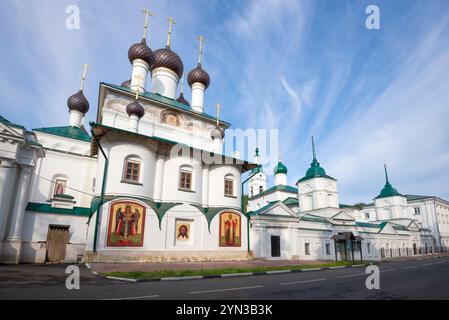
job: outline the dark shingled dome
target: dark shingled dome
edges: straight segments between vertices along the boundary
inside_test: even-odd
[[[141,118],[144,116],[145,112],[144,108],[137,102],[139,101],[133,101],[133,102],[127,105],[126,110],[129,116],[134,115],[139,116],[137,117]]]
[[[184,97],[182,92],[177,99],[176,100],[176,101],[185,105],[190,106],[190,104]]]
[[[155,57],[154,53],[153,52],[146,44],[146,40],[142,39],[141,43],[136,43],[131,46],[128,51],[128,56],[129,60],[132,64],[134,60],[139,59],[140,59],[147,62],[150,67],[154,63]]]
[[[75,94],[73,95],[68,98],[67,103],[69,110],[76,110],[84,114],[88,112],[89,108],[89,103],[87,99],[84,95],[82,90],[80,90]]]
[[[206,89],[207,89],[210,83],[210,78],[207,72],[203,69],[202,70],[201,64],[198,64],[197,68],[196,68],[189,72],[188,77],[188,83],[190,87],[191,87],[193,83],[200,83],[204,85]]]
[[[212,130],[211,135],[211,137],[213,140],[218,139],[222,140],[224,137],[224,131],[222,129],[217,126]]]
[[[155,56],[155,62],[151,67],[151,71],[157,68],[163,67],[171,70],[177,74],[180,79],[183,73],[183,63],[179,56],[169,48],[163,48],[157,50],[154,52]]]
[[[120,85],[123,87],[130,88],[131,84],[131,80],[127,80],[125,81]]]

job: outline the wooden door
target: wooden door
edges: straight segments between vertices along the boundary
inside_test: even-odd
[[[69,226],[64,226],[50,225],[47,236],[47,250],[46,261],[53,263],[60,263],[64,262],[69,235]]]

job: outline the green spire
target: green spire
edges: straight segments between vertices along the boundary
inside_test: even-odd
[[[402,196],[390,183],[389,181],[387,169],[386,164],[384,164],[384,169],[386,182],[384,187],[381,191],[380,193],[375,199],[388,197],[397,196]]]
[[[251,170],[251,174],[260,173],[258,172],[263,172],[262,168],[258,160],[257,162],[255,162],[259,165],[255,168]],[[256,147],[255,152],[255,158],[256,158],[260,157],[259,153],[259,149],[260,148]]]
[[[259,149],[260,148],[256,147],[255,152],[255,157],[259,157]]]
[[[319,177],[323,177],[331,179],[333,179],[333,178],[327,175],[324,169],[320,165],[320,164],[317,159],[316,154],[316,150],[315,145],[314,138],[312,135],[312,149],[313,159],[310,167],[307,171],[305,176],[298,181],[303,181],[314,178]]]

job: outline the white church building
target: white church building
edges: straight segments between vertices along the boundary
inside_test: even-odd
[[[205,94],[211,79],[203,68],[201,58],[201,36],[198,65],[188,73],[187,81],[193,91],[190,104],[183,96],[183,88],[178,85],[183,76],[184,66],[182,60],[171,48],[172,22],[171,18],[166,46],[153,52],[146,44],[146,25],[143,39],[129,48],[128,57],[131,64],[131,79],[119,85],[99,83],[99,101],[95,122],[85,124],[83,119],[90,106],[83,92],[85,69],[80,90],[68,98],[69,120],[67,125],[29,130],[4,118],[0,118],[0,263],[33,263],[87,261],[181,261],[204,260],[236,260],[249,258],[247,216],[242,213],[241,174],[258,165],[221,154],[225,130],[230,124],[204,112]]]
[[[83,92],[86,67],[80,90],[68,98],[68,122],[57,127],[46,127],[29,130],[12,119],[0,118],[0,263],[91,262],[132,262],[239,260],[256,258],[265,259],[333,260],[352,259],[376,260],[393,256],[421,254],[447,249],[449,245],[449,202],[438,197],[402,195],[388,182],[372,204],[357,206],[340,205],[336,180],[326,174],[314,155],[311,167],[295,186],[287,186],[287,167],[279,162],[275,169],[275,185],[267,190],[267,176],[259,165],[258,152],[253,163],[222,154],[225,130],[231,125],[219,118],[219,107],[216,117],[205,113],[205,95],[211,79],[203,67],[201,37],[198,64],[188,74],[187,80],[192,92],[190,103],[184,98],[182,81],[184,70],[183,61],[171,48],[172,19],[170,25],[165,47],[154,51],[146,45],[146,25],[143,39],[129,48],[128,55],[131,66],[131,79],[119,85],[100,83],[95,122],[83,123],[90,106]],[[246,172],[250,173],[247,214],[243,208],[242,176]]]
[[[251,225],[251,247],[255,258],[272,259],[327,260],[378,260],[395,257],[434,253],[449,250],[449,201],[434,196],[402,195],[391,185],[385,168],[386,184],[371,204],[360,204],[352,206],[340,204],[336,179],[328,175],[316,158],[314,142],[312,137],[313,159],[311,165],[304,176],[297,181],[296,186],[287,186],[287,167],[279,161],[274,170],[274,186],[267,189],[267,177],[260,166],[252,170],[252,176],[249,181],[249,193],[248,208]],[[256,150],[255,162],[260,163],[259,151]]]

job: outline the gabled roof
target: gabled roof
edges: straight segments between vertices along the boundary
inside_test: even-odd
[[[41,132],[44,133],[63,137],[82,141],[89,142],[91,141],[91,138],[84,128],[84,127],[80,128],[73,126],[62,126],[60,127],[48,127],[33,129],[33,131]]]
[[[311,214],[305,214],[301,216],[300,215],[300,220],[309,222],[326,223],[330,223],[329,220],[323,217],[318,216]]]
[[[287,207],[284,203],[280,201],[275,201],[277,202],[269,202],[268,204],[261,208],[257,210],[249,212],[248,213],[249,216],[254,216],[262,214],[268,211],[272,210],[276,207],[280,207],[290,214],[288,215],[291,216],[296,217],[296,215],[292,212],[290,208]]]
[[[298,191],[298,189],[294,187],[285,185],[277,185],[279,186],[274,186],[250,198],[251,199],[255,199],[266,195],[277,191],[281,191],[285,192],[294,193],[296,194]]]
[[[25,127],[21,125],[14,123],[8,120],[2,116],[0,116],[0,123],[2,123],[11,127],[19,128],[20,129],[24,129],[22,130],[26,131]]]
[[[312,139],[313,160],[310,167],[307,171],[305,176],[297,181],[297,183],[309,180],[315,178],[325,178],[333,180],[337,180],[332,177],[326,174],[325,169],[321,167],[316,157],[315,146],[313,136]]]
[[[339,212],[330,218],[330,219],[335,220],[355,221],[355,218],[343,211],[341,211]]]
[[[288,206],[293,205],[298,206],[299,204],[299,200],[297,198],[293,197],[289,197],[285,199],[284,198],[283,203]]]
[[[191,107],[179,102],[174,99],[169,98],[155,93],[146,92],[139,97],[144,97],[163,104],[168,105],[174,108],[193,113],[194,114],[216,121],[216,117],[203,112],[200,113],[193,110]],[[133,90],[129,88],[103,82],[99,85],[105,85],[114,89],[129,93],[135,94]],[[228,127],[231,125],[227,122],[220,119],[220,123]]]

